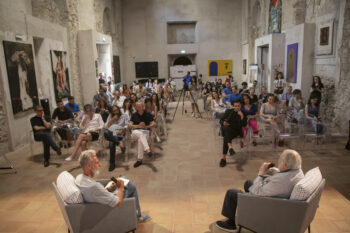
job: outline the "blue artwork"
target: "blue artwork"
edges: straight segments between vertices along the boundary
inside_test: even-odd
[[[282,1],[280,0],[271,0],[270,4],[269,25],[269,33],[280,33],[281,31],[282,5]]]
[[[218,66],[217,62],[211,62],[209,66],[209,76],[217,76],[218,74]]]

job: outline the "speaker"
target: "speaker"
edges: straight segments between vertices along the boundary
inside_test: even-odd
[[[45,116],[46,116],[50,117],[51,115],[50,110],[49,99],[45,98],[46,99],[42,99],[40,100],[40,104],[43,108],[43,109]]]

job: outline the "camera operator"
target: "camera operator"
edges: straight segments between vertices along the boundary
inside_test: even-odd
[[[229,109],[225,111],[225,113],[223,117],[220,121],[222,129],[223,137],[224,137],[223,144],[223,153],[222,158],[220,161],[220,167],[222,167],[226,166],[226,155],[229,150],[229,152],[232,157],[235,153],[235,152],[232,147],[232,140],[238,136],[242,137],[243,135],[242,131],[242,127],[247,125],[247,120],[246,116],[242,113],[241,108],[241,102],[238,100],[233,103],[233,109]]]

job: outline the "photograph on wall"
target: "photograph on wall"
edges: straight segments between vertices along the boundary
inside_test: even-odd
[[[232,74],[232,60],[208,60],[208,75],[211,76],[224,76]]]
[[[56,100],[64,98],[70,96],[69,74],[68,72],[67,61],[67,53],[63,51],[59,51],[51,50],[51,61],[53,78],[55,94]]]
[[[333,34],[334,34],[333,30],[334,20],[332,19],[330,20],[324,21],[317,24],[316,35],[316,55],[332,55],[334,51],[333,48]]]
[[[121,75],[120,68],[120,61],[119,56],[113,56],[113,67],[114,79],[114,83],[120,83],[121,81],[121,77],[120,73]]]
[[[31,44],[27,44],[15,42],[3,41],[3,44],[7,71],[9,87],[13,112],[14,114],[32,109],[36,105],[38,104],[38,95],[36,79],[34,61],[32,46]]]
[[[286,75],[287,73],[286,81],[289,83],[297,83],[297,72],[298,54],[298,43],[294,43],[287,46],[287,66]]]
[[[269,16],[269,33],[280,33],[281,31],[282,10],[282,1],[280,0],[272,0],[270,1]]]

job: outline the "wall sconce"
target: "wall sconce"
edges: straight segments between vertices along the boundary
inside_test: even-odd
[[[16,34],[15,37],[16,40],[23,41],[23,35],[21,34]]]

